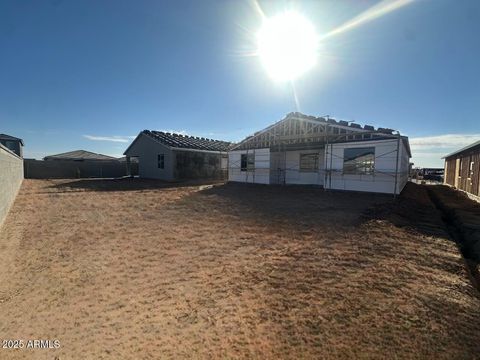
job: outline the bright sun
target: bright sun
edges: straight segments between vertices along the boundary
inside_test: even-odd
[[[282,81],[293,80],[304,73],[315,65],[317,57],[318,37],[312,24],[307,19],[295,12],[286,12],[265,20],[261,28],[257,35],[258,47],[258,53],[262,62],[270,76],[275,80]]]

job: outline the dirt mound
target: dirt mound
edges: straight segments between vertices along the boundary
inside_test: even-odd
[[[437,186],[429,188],[429,191],[435,204],[444,212],[444,220],[453,227],[458,232],[461,249],[465,257],[480,263],[480,204],[470,199],[463,193],[446,186]]]
[[[400,196],[395,200],[388,202],[380,203],[368,209],[364,214],[367,219],[380,219],[387,220],[397,226],[431,236],[439,236],[448,238],[447,230],[442,221],[442,215],[430,198],[427,187],[408,182]]]

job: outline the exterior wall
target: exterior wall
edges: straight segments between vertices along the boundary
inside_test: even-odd
[[[95,161],[87,160],[83,161],[65,160],[46,161],[31,159],[24,159],[24,168],[25,178],[38,179],[61,178],[104,178],[121,177],[127,175],[126,166],[126,162],[114,161]],[[138,173],[138,164],[132,164],[132,174]]]
[[[169,181],[174,180],[174,155],[173,151],[147,136],[142,134],[136,140],[125,155],[133,157],[138,157],[139,169],[139,176],[143,178],[160,179]],[[164,154],[164,169],[158,169],[158,154]]]
[[[449,158],[445,159],[445,168],[444,183],[453,186],[455,185],[456,162],[456,157],[451,157],[453,158]]]
[[[387,140],[365,141],[360,142],[338,143],[330,145],[329,148],[332,153],[331,159],[329,154],[326,155],[327,173],[327,178],[326,187],[332,189],[360,191],[386,193],[395,194],[395,176],[397,156],[397,139],[389,139]],[[375,169],[374,174],[368,175],[343,174],[343,165],[344,149],[349,148],[357,148],[359,147],[375,147]],[[398,166],[397,186],[396,193],[399,194],[408,181],[409,161],[409,156],[402,139],[400,142],[400,154]]]
[[[461,153],[451,156],[445,160],[445,172],[444,183],[453,186],[460,190],[462,190],[477,197],[480,196],[480,146],[475,148],[469,149]],[[473,162],[472,172],[470,169],[470,165]]]
[[[324,149],[316,149],[312,150],[297,151],[275,152],[271,152],[271,166],[270,183],[287,184],[301,184],[324,185]],[[319,154],[319,166],[318,171],[310,172],[300,170],[300,154],[313,154]]]
[[[228,181],[266,184],[270,184],[270,151],[267,147],[266,149],[239,150],[228,152],[228,159],[229,165],[228,174]],[[254,170],[248,171],[241,171],[241,154],[248,154],[254,154],[255,161]]]
[[[0,145],[0,221],[0,225],[2,224],[10,208],[13,203],[23,181],[23,160],[18,156],[4,147]]]
[[[407,183],[409,178],[410,170],[410,157],[406,148],[402,140],[400,143],[400,152],[398,172],[397,183],[397,190],[396,194],[400,194],[404,187]]]
[[[225,179],[226,177],[227,168],[226,153],[219,153],[196,151],[189,151],[173,150],[174,164],[174,178],[179,180],[184,179]]]

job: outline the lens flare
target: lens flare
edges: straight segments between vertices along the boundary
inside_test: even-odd
[[[401,8],[413,2],[415,0],[384,0],[346,22],[323,36],[320,38],[323,40],[332,36],[336,35],[352,30],[352,29],[376,19]]]
[[[264,66],[269,74],[274,80],[281,81],[291,81],[298,77],[310,69],[315,65],[317,60],[318,36],[312,23],[296,12],[285,12],[271,18],[264,19],[263,24],[257,35],[257,43],[258,47],[257,52]]]

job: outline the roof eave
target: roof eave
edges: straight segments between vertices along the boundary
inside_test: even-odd
[[[123,155],[127,156],[127,153],[130,149],[138,140],[142,135],[146,136],[144,132],[146,130],[144,130],[140,132],[137,136],[127,148],[124,152]],[[153,140],[157,141],[156,140],[152,138],[152,140]]]
[[[171,150],[174,151],[179,151],[198,152],[211,153],[220,154],[227,154],[229,150],[219,151],[221,150],[208,150],[189,148],[171,147]]]
[[[453,152],[442,157],[442,159],[446,159],[453,156],[457,155],[465,151],[467,151],[477,146],[480,146],[480,140],[479,140],[475,142],[454,152]]]

